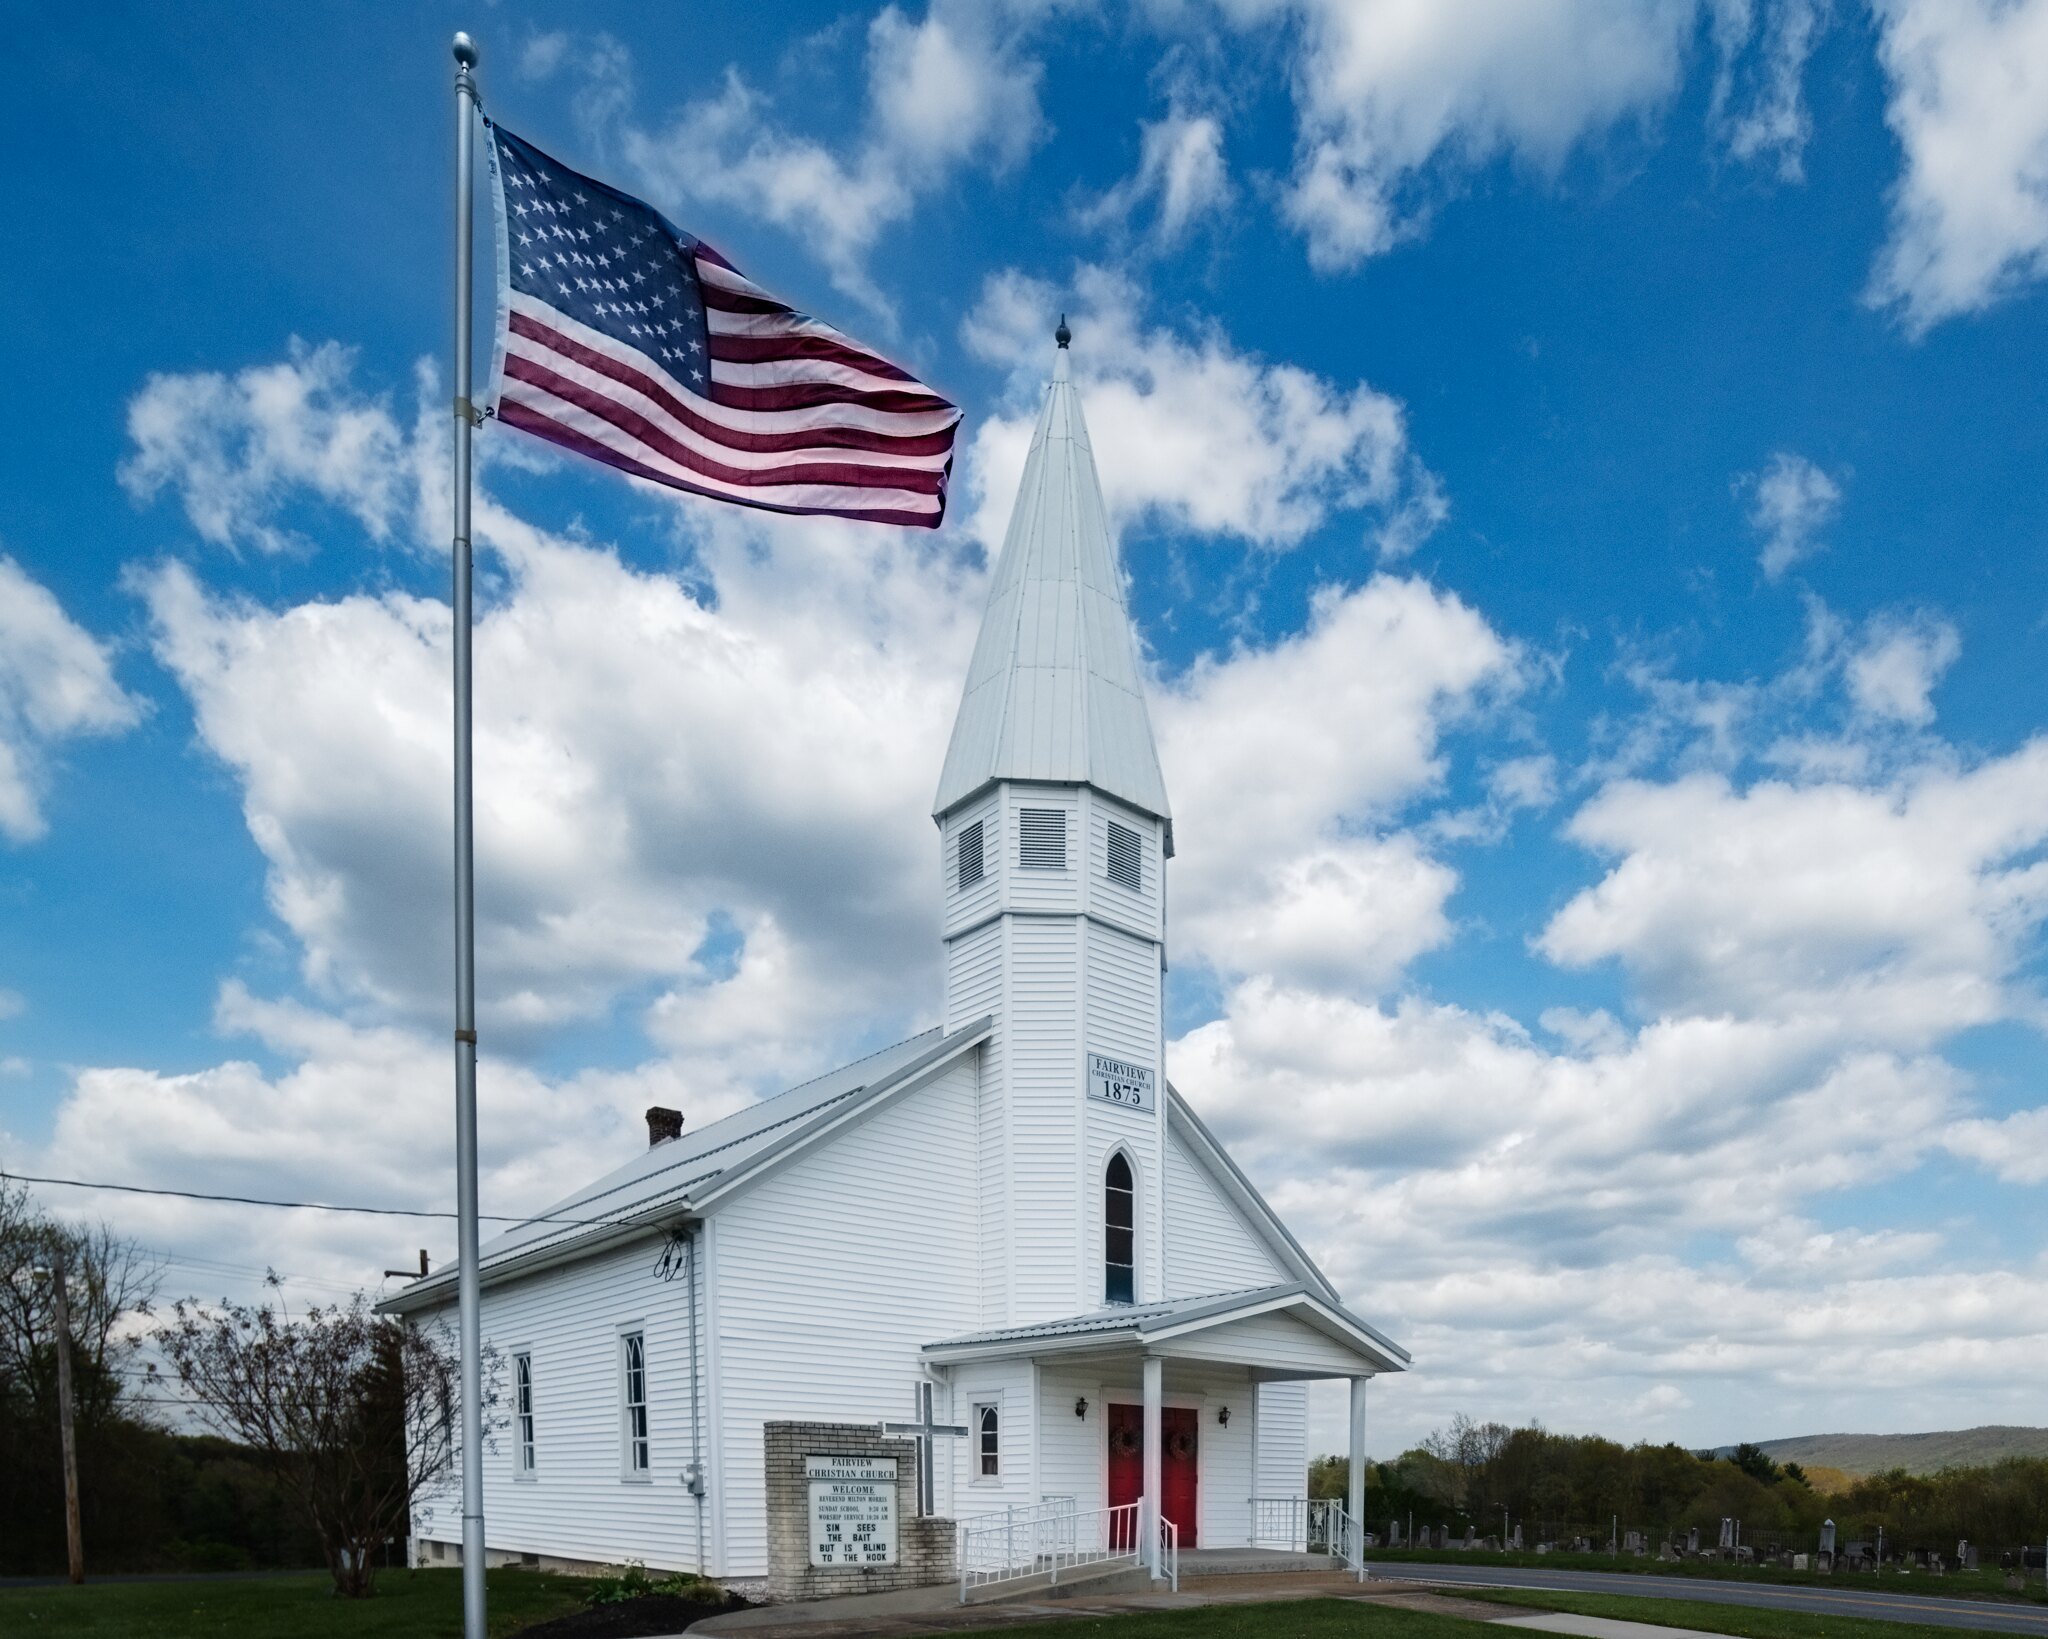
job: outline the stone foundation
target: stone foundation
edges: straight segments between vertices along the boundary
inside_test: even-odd
[[[811,1422],[770,1422],[764,1427],[765,1479],[770,1597],[781,1603],[951,1583],[957,1576],[953,1520],[918,1516],[916,1443],[912,1439],[882,1436],[874,1424],[852,1425]],[[823,1454],[895,1458],[898,1560],[894,1565],[813,1567],[810,1562],[810,1494],[804,1458]]]

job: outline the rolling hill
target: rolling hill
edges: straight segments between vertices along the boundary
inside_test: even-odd
[[[2048,1428],[1990,1425],[1966,1430],[1884,1435],[1842,1433],[1805,1436],[1756,1442],[1773,1460],[1798,1462],[1802,1467],[1834,1468],[1858,1476],[1901,1468],[1913,1473],[1934,1473],[1944,1468],[1988,1464],[2009,1456],[2048,1457]]]

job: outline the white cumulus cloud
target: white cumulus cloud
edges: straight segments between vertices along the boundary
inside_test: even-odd
[[[1946,318],[1981,310],[2048,271],[2048,0],[1877,0],[1880,59],[1891,87],[1886,119],[1903,152],[1904,169],[1892,195],[1890,236],[1871,276],[1870,300],[1895,310],[1909,332],[1918,334]]]
[[[624,154],[663,198],[708,200],[764,219],[794,234],[821,260],[839,288],[886,316],[892,307],[866,271],[866,257],[880,236],[911,215],[918,201],[966,165],[984,165],[1000,172],[1023,158],[1039,140],[1044,125],[1037,98],[1042,66],[1023,50],[1012,27],[996,9],[940,1],[916,21],[891,4],[868,25],[865,117],[862,134],[846,153],[780,123],[768,98],[731,68],[719,93],[684,106],[662,129],[627,128]]]
[[[1767,580],[1777,581],[1792,567],[1819,549],[1819,534],[1837,517],[1843,496],[1839,483],[1810,459],[1791,451],[1777,451],[1760,471],[1737,479],[1737,488],[1751,496],[1749,520],[1764,542],[1758,561]]]
[[[51,747],[69,738],[117,733],[137,721],[142,707],[115,680],[107,647],[68,617],[55,597],[11,558],[0,554],[0,834],[16,842],[29,842],[44,834],[46,823],[42,810]]]
[[[1072,362],[1108,504],[1121,524],[1147,520],[1207,535],[1229,535],[1274,548],[1293,544],[1342,508],[1394,509],[1428,479],[1409,450],[1404,411],[1396,400],[1364,383],[1343,387],[1297,366],[1241,352],[1214,326],[1189,335],[1148,323],[1139,289],[1119,273],[1086,265],[1077,271],[1070,302],[1049,285],[1012,271],[991,277],[963,329],[970,350],[1013,371],[1018,409],[983,416],[972,438],[973,531],[992,547],[1001,537],[1029,443],[1057,316],[1067,310],[1073,335]]]

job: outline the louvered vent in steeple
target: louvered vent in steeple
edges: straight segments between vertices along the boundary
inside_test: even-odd
[[[1065,870],[1067,866],[1067,815],[1064,809],[1023,808],[1019,810],[1020,845],[1019,862],[1022,867],[1034,869]]]
[[[1107,828],[1107,878],[1134,891],[1142,891],[1142,869],[1143,847],[1140,833],[1115,821],[1109,821]]]
[[[962,889],[982,881],[984,874],[983,839],[983,821],[975,820],[960,831],[957,841],[957,886]]]

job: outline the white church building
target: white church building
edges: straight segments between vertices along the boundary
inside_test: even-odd
[[[1062,336],[934,801],[943,889],[944,1000],[940,1026],[698,1129],[651,1110],[648,1149],[482,1249],[482,1332],[500,1362],[499,1429],[485,1462],[485,1529],[492,1563],[627,1563],[744,1579],[766,1573],[765,1423],[905,1420],[926,1383],[938,1418],[968,1432],[935,1440],[934,1511],[958,1519],[1047,1504],[1089,1511],[1134,1503],[1173,1522],[1181,1549],[1248,1546],[1260,1534],[1254,1500],[1305,1496],[1310,1380],[1351,1383],[1352,1519],[1359,1515],[1365,1382],[1409,1357],[1355,1314],[1166,1076],[1163,1011],[1172,826],[1110,528]],[[460,1504],[452,1488],[415,1506],[413,1552],[423,1564],[459,1558]],[[387,1298],[385,1311],[453,1324],[453,1266]]]

